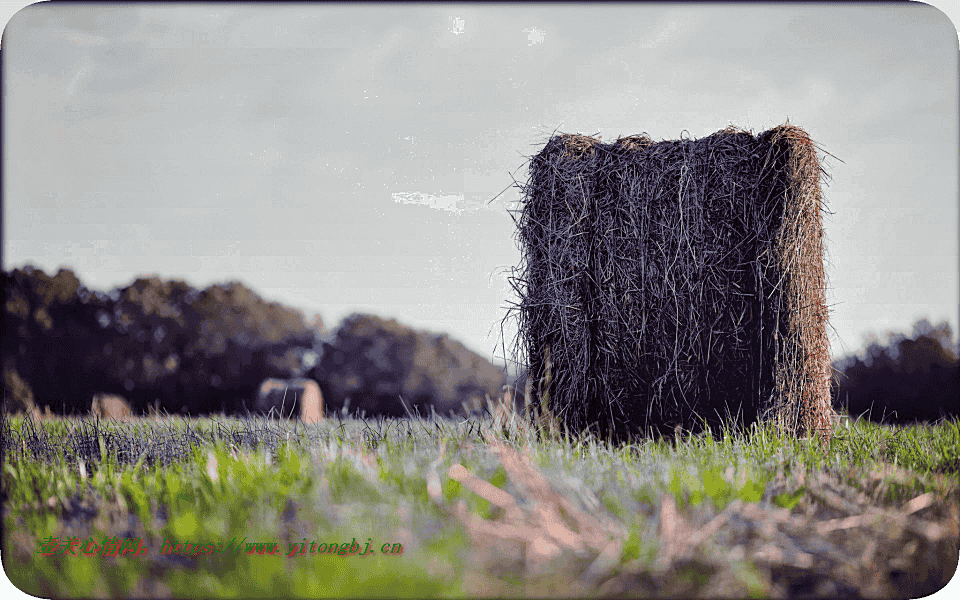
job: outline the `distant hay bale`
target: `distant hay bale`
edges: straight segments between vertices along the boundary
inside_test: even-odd
[[[132,419],[134,415],[130,405],[126,398],[121,396],[112,394],[99,393],[94,395],[91,407],[91,415],[95,417],[120,421],[127,421]]]
[[[306,423],[318,423],[323,419],[324,411],[322,394],[316,381],[305,378],[295,379],[267,379],[261,384],[255,406],[256,410],[265,414],[272,413],[277,416],[287,417],[295,416]]]
[[[823,172],[814,142],[802,129],[786,124],[757,135],[730,127],[699,140],[685,139],[655,143],[646,135],[621,138],[609,145],[586,135],[555,135],[532,160],[521,207],[514,216],[523,259],[510,279],[520,298],[506,318],[517,318],[516,360],[527,369],[547,408],[576,433],[587,429],[620,440],[652,432],[669,435],[678,427],[698,431],[702,418],[710,428],[722,423],[744,425],[769,417],[792,434],[829,436],[831,425],[827,308],[825,303],[820,178]]]
[[[4,369],[4,404],[3,408],[4,412],[14,414],[25,414],[38,419],[41,413],[35,401],[30,385],[20,377],[19,373],[14,369]]]

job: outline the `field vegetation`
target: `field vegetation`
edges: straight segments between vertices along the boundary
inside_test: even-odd
[[[673,440],[641,440],[619,445],[562,431],[548,414],[529,420],[499,404],[485,418],[329,418],[317,425],[265,418],[216,418],[152,417],[124,423],[92,419],[7,416],[3,421],[4,569],[18,588],[41,597],[182,597],[615,596],[668,597],[923,596],[942,588],[953,574],[957,560],[960,452],[960,424],[955,418],[931,425],[885,426],[863,421],[841,424],[829,443],[781,437],[772,426],[756,426],[744,433],[681,435]],[[116,556],[83,556],[82,544],[114,539],[143,549]]]

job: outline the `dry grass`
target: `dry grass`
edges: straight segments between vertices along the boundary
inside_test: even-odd
[[[918,597],[941,588],[952,575],[960,532],[960,490],[949,460],[934,469],[905,469],[912,453],[960,453],[957,424],[915,431],[925,441],[911,450],[901,435],[859,422],[839,429],[825,449],[817,441],[781,438],[774,424],[754,427],[747,436],[731,435],[715,441],[708,433],[621,446],[571,436],[553,414],[534,405],[528,395],[520,412],[510,398],[488,405],[489,418],[459,421],[389,420],[367,421],[328,419],[311,427],[278,421],[225,422],[93,423],[95,430],[75,421],[54,436],[21,424],[5,449],[12,466],[5,471],[4,488],[16,499],[10,523],[28,523],[46,512],[61,513],[83,532],[95,524],[108,532],[123,532],[132,510],[143,524],[156,520],[167,493],[158,488],[146,503],[135,477],[123,494],[113,488],[124,464],[145,459],[151,485],[178,480],[176,488],[187,493],[180,506],[196,512],[197,539],[251,535],[245,511],[273,515],[282,543],[324,536],[333,527],[365,530],[375,522],[377,534],[387,536],[386,516],[350,521],[351,515],[396,515],[388,532],[407,547],[404,565],[429,564],[427,579],[463,596],[795,597],[799,596]],[[141,595],[210,595],[200,587],[168,589],[163,574],[188,568],[179,564],[153,564],[137,579]],[[318,576],[314,562],[283,562],[273,576],[276,585]],[[17,558],[28,558],[37,540],[18,530],[7,545]],[[49,480],[52,474],[75,475],[79,459],[81,480],[97,486],[94,494]],[[234,511],[240,515],[226,534],[206,527]],[[62,467],[26,469],[32,455],[65,462]],[[204,580],[235,581],[235,575],[211,571],[213,563],[201,563]],[[92,435],[103,442],[88,452],[84,440]],[[261,560],[242,567],[260,571],[269,566]],[[160,533],[149,528],[142,532],[156,542]],[[169,457],[188,464],[168,469]],[[389,577],[412,577],[404,567]],[[274,521],[257,516],[267,532]],[[275,484],[289,487],[277,500]],[[31,489],[55,491],[31,497]],[[166,506],[163,520],[177,516]],[[149,437],[149,448],[136,446]]]
[[[483,576],[482,571],[522,573],[522,595],[621,595],[659,597],[737,596],[752,589],[772,597],[861,595],[871,597],[917,597],[939,590],[952,576],[957,563],[960,534],[960,488],[954,478],[933,474],[926,477],[939,490],[917,494],[905,501],[890,503],[890,489],[915,485],[918,475],[886,463],[863,472],[856,468],[798,471],[793,476],[779,469],[765,496],[798,499],[790,508],[767,502],[734,500],[721,509],[708,506],[678,505],[673,493],[663,492],[650,518],[639,526],[658,541],[651,563],[621,563],[630,542],[629,525],[602,511],[592,512],[556,488],[531,458],[537,451],[529,446],[515,449],[497,441],[490,446],[517,491],[511,495],[454,462],[445,475],[499,509],[489,521],[467,510],[462,499],[453,506],[442,501],[437,473],[429,486],[431,500],[461,522],[469,533],[480,571],[468,576],[469,594],[515,594],[518,590],[497,577]],[[508,397],[490,408],[494,416],[489,438],[498,430],[516,428],[519,439],[560,439],[559,426],[550,414],[527,419],[519,415]],[[558,586],[556,574],[567,570],[577,574]],[[728,466],[724,477],[737,484],[738,475]]]

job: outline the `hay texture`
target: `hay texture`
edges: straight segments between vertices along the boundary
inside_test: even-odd
[[[693,431],[723,423],[741,425],[772,417],[787,432],[828,436],[832,424],[829,392],[829,359],[822,236],[821,164],[814,142],[802,129],[786,124],[757,135],[731,127],[699,140],[685,139],[655,143],[645,135],[622,138],[611,144],[584,135],[555,135],[531,161],[520,207],[513,215],[523,259],[510,278],[519,300],[507,316],[517,318],[516,360],[526,368],[541,401],[573,432],[588,430],[619,440],[653,433],[672,434],[677,426]]]

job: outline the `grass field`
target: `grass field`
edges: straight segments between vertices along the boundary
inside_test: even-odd
[[[4,569],[17,588],[41,597],[161,597],[644,596],[665,597],[924,596],[945,586],[957,564],[960,449],[958,421],[896,429],[863,422],[840,428],[827,447],[814,440],[782,440],[771,427],[754,427],[747,435],[683,436],[676,441],[644,441],[622,447],[564,436],[542,419],[533,427],[513,413],[495,411],[495,416],[454,421],[434,418],[390,420],[329,419],[317,425],[265,419],[144,419],[132,422],[8,417],[3,421]]]

